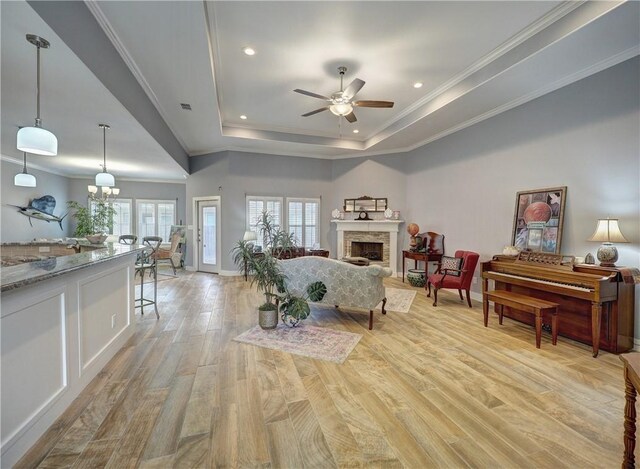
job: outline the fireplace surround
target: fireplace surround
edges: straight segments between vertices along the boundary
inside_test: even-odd
[[[337,237],[337,241],[336,258],[354,256],[351,244],[353,241],[363,243],[382,243],[383,247],[382,260],[371,261],[390,268],[395,276],[397,275],[398,255],[398,239],[399,225],[405,221],[399,220],[371,220],[367,221],[349,220],[332,220],[336,227]]]

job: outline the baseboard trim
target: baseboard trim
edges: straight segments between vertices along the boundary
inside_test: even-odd
[[[634,342],[633,340],[634,345],[632,350],[635,351],[640,351],[640,339],[636,338],[634,338]]]
[[[228,270],[220,270],[219,273],[220,276],[227,276],[232,277],[239,276],[243,276],[244,274],[238,271]]]
[[[185,270],[188,271],[195,272],[196,270],[195,266],[185,266]]]

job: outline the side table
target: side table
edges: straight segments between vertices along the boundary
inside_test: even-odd
[[[431,253],[423,252],[417,252],[413,251],[403,250],[402,267],[402,281],[404,284],[405,276],[405,259],[414,259],[414,268],[417,269],[418,267],[418,261],[424,262],[425,281],[428,277],[428,262],[440,262],[442,258],[442,254]]]

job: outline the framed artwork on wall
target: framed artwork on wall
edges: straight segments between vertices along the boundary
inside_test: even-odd
[[[559,254],[560,252],[567,186],[517,192],[512,237],[512,245],[521,250],[535,251]]]

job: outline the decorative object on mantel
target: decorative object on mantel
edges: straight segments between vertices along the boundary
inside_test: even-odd
[[[34,127],[22,127],[18,130],[17,137],[17,146],[18,150],[35,154],[49,156],[56,156],[58,144],[57,137],[49,131],[41,127],[42,121],[40,115],[40,48],[48,49],[50,44],[47,40],[36,35],[28,34],[26,36],[27,41],[37,47],[37,72],[36,91],[37,89],[36,99],[37,109]]]
[[[559,254],[560,250],[567,187],[560,187],[517,192],[512,235],[512,245],[521,250]]]
[[[340,210],[336,208],[331,213],[333,219],[340,219],[341,210],[340,212]]]
[[[615,267],[615,263],[618,259],[618,253],[616,247],[611,243],[629,243],[622,234],[618,225],[618,219],[599,219],[595,232],[587,241],[596,241],[602,243],[597,252],[597,257],[600,262],[600,266],[609,267]]]
[[[410,250],[414,251],[418,245],[417,242],[416,235],[419,233],[419,229],[420,230],[418,225],[414,223],[410,223],[407,227],[407,231],[410,236]]]
[[[587,253],[584,259],[584,263],[587,264],[591,265],[595,264],[595,260],[594,256],[590,253]]]
[[[361,211],[370,212],[384,212],[387,208],[387,198],[374,198],[365,195],[354,199],[344,199],[344,212],[357,212]]]
[[[103,131],[103,166],[102,164],[103,171],[97,174],[95,178],[95,182],[96,186],[107,187],[111,187],[115,186],[115,180],[114,176],[107,171],[106,160],[106,130],[110,129],[110,126],[106,124],[97,124]]]
[[[384,211],[384,215],[386,219],[391,219],[393,217],[394,211],[389,208],[388,208]]]
[[[56,205],[56,201],[54,197],[50,195],[44,195],[46,196],[31,200],[28,206],[24,207],[10,204],[6,204],[18,208],[18,213],[28,217],[30,225],[32,226],[32,219],[42,220],[48,223],[52,221],[57,222],[62,230],[62,222],[68,213],[60,217],[54,216],[53,213]]]
[[[27,169],[26,157],[27,153],[23,151],[23,168],[22,172],[15,175],[14,180],[14,185],[22,187],[36,187],[36,179],[34,175],[28,174]]]
[[[393,213],[393,219],[395,220],[399,220],[400,216],[400,211],[398,210],[394,210]]]
[[[366,211],[360,211],[355,220],[367,220],[367,221],[371,220],[371,219]]]

